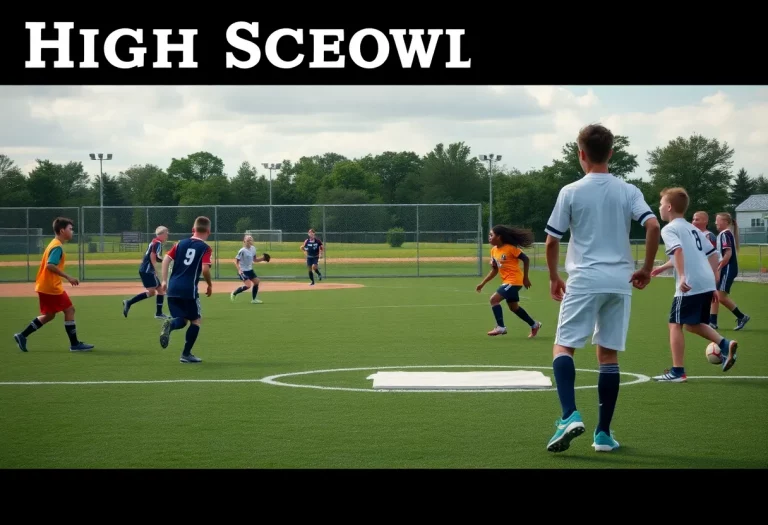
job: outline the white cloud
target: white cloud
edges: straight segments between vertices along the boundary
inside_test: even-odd
[[[561,86],[86,86],[80,87],[0,86],[0,112],[5,116],[0,131],[0,152],[12,157],[24,170],[31,170],[37,157],[59,162],[81,160],[92,174],[98,172],[98,164],[87,158],[90,152],[113,153],[114,159],[103,166],[112,174],[135,164],[153,163],[167,169],[172,157],[178,158],[203,149],[223,158],[227,174],[234,175],[240,163],[246,160],[260,168],[262,162],[278,162],[331,151],[351,157],[391,150],[410,150],[424,155],[440,142],[464,141],[476,153],[503,154],[503,165],[524,170],[539,167],[558,157],[565,142],[574,141],[580,127],[591,122],[602,122],[618,134],[627,134],[641,165],[638,176],[645,175],[647,151],[681,135],[688,136],[694,132],[724,140],[736,149],[735,168],[745,167],[751,174],[768,173],[768,159],[764,152],[768,141],[768,97],[758,94],[752,100],[736,102],[724,88],[685,105],[663,103],[664,87],[648,87],[647,94],[659,109],[642,112],[634,110],[637,99],[610,104],[600,99],[593,88],[580,95]]]

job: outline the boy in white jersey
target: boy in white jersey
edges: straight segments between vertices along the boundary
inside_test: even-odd
[[[256,250],[252,236],[246,235],[243,241],[244,246],[239,251],[236,256],[234,263],[238,273],[239,278],[246,284],[239,287],[231,293],[231,301],[234,302],[237,295],[247,290],[253,284],[252,293],[252,304],[262,304],[261,300],[257,299],[257,295],[259,286],[259,280],[253,269],[254,262],[261,262],[266,260],[264,257],[256,258]]]
[[[687,330],[719,345],[723,357],[722,370],[727,372],[736,361],[737,342],[726,339],[709,326],[710,307],[715,297],[717,271],[719,259],[717,250],[700,230],[683,218],[689,204],[689,196],[684,188],[672,188],[661,191],[660,212],[661,219],[669,223],[661,230],[666,252],[675,270],[676,288],[669,319],[670,341],[673,365],[672,369],[652,379],[662,382],[683,382],[687,380],[684,367],[685,336],[682,329],[684,325]],[[667,265],[663,265],[652,272],[654,276],[659,274]]]
[[[574,349],[583,347],[591,334],[593,344],[597,344],[599,417],[592,444],[596,451],[610,451],[620,446],[609,431],[620,385],[618,352],[624,351],[629,326],[632,286],[642,290],[649,281],[659,243],[659,224],[639,189],[609,173],[608,163],[613,151],[613,134],[602,125],[590,125],[581,130],[577,138],[579,161],[585,173],[583,178],[562,188],[546,227],[546,254],[550,277],[550,292],[553,298],[561,303],[553,355],[553,369],[563,416],[556,422],[556,431],[546,447],[549,452],[560,452],[569,448],[570,441],[584,432],[585,428],[575,402],[575,376]],[[636,271],[629,238],[632,219],[646,228],[646,255],[643,267]],[[558,273],[559,241],[568,228],[572,231],[566,257],[567,287]]]

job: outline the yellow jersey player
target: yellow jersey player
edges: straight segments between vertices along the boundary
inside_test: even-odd
[[[496,320],[496,327],[487,334],[490,336],[503,335],[507,333],[503,318],[503,310],[500,302],[505,299],[511,311],[530,326],[531,330],[529,338],[536,337],[542,322],[534,321],[519,304],[519,291],[524,285],[526,289],[532,287],[528,275],[530,260],[519,247],[529,247],[533,245],[534,237],[532,231],[500,225],[496,225],[490,232],[489,239],[491,246],[491,270],[484,280],[476,287],[477,293],[500,272],[503,282],[490,299],[491,308]],[[520,270],[519,261],[523,262],[523,271]]]
[[[72,220],[58,216],[53,222],[55,237],[47,246],[42,256],[35,283],[35,290],[38,294],[41,315],[33,319],[23,332],[14,334],[14,339],[21,351],[27,352],[26,343],[28,337],[37,330],[54,319],[57,313],[64,312],[64,327],[70,341],[70,352],[89,351],[95,346],[79,341],[76,333],[75,310],[71,301],[63,286],[62,279],[66,279],[73,286],[77,286],[79,281],[64,272],[66,257],[63,244],[72,239],[74,233]]]

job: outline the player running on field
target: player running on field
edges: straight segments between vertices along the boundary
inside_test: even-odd
[[[723,357],[722,368],[725,372],[732,367],[736,359],[737,342],[726,339],[709,326],[709,316],[710,306],[715,298],[716,282],[715,278],[718,262],[717,250],[700,230],[683,218],[689,203],[689,196],[683,188],[672,188],[661,191],[660,212],[661,219],[668,222],[660,232],[665,245],[665,250],[675,268],[676,287],[669,319],[670,343],[673,365],[672,369],[652,379],[662,382],[683,382],[687,380],[684,365],[685,338],[683,326],[689,331],[719,345]],[[652,276],[658,275],[662,266],[652,271]]]
[[[320,239],[316,238],[314,229],[310,229],[308,232],[308,237],[301,246],[301,250],[306,253],[306,262],[308,269],[309,267],[308,275],[310,279],[310,287],[315,285],[313,270],[317,275],[319,281],[322,281],[322,275],[318,266],[319,259],[324,249],[324,245]]]
[[[547,451],[560,452],[569,448],[571,440],[586,431],[575,401],[575,348],[583,348],[589,335],[597,346],[599,415],[592,445],[596,451],[611,451],[619,447],[610,428],[618,396],[620,383],[618,353],[624,351],[630,322],[632,286],[642,290],[648,284],[659,243],[659,224],[639,189],[611,174],[608,165],[613,152],[613,134],[602,125],[589,125],[581,130],[577,138],[579,163],[586,174],[581,179],[562,188],[546,226],[546,255],[550,278],[550,292],[553,298],[561,303],[553,353],[553,368],[562,415],[556,422],[556,431],[547,444]],[[632,219],[644,225],[646,230],[645,260],[642,268],[636,271],[629,238]],[[560,254],[559,241],[569,228],[571,233],[565,263],[568,280],[566,285],[558,273]]]
[[[166,319],[167,317],[162,311],[164,300],[164,294],[161,288],[156,265],[162,262],[162,251],[163,243],[167,241],[169,233],[168,227],[162,226],[158,226],[156,229],[155,238],[150,241],[139,268],[139,276],[146,290],[130,299],[123,301],[123,315],[127,318],[131,306],[136,303],[156,295],[156,310],[155,319]]]
[[[191,323],[186,333],[186,340],[180,359],[180,363],[198,363],[203,361],[190,352],[198,336],[202,319],[198,285],[201,272],[207,284],[206,296],[210,297],[212,293],[212,282],[210,273],[212,248],[205,242],[210,233],[210,219],[206,217],[198,217],[195,221],[193,229],[194,233],[190,238],[183,239],[173,246],[163,259],[162,268],[162,286],[168,298],[168,305],[172,318],[163,322],[160,338],[161,348],[167,348],[171,331],[185,328],[187,321]],[[172,260],[174,264],[169,281],[168,270]]]
[[[89,351],[95,346],[79,341],[76,332],[75,309],[68,295],[63,287],[62,278],[67,280],[73,286],[80,285],[78,280],[64,272],[66,260],[66,255],[64,251],[64,243],[69,242],[73,236],[73,221],[67,218],[59,217],[53,221],[53,230],[56,236],[47,246],[42,256],[35,282],[35,290],[38,295],[41,315],[33,319],[27,327],[20,333],[14,334],[14,339],[21,351],[27,352],[26,342],[28,337],[34,332],[54,319],[57,313],[64,312],[64,327],[70,341],[70,351],[74,352],[83,351]]]
[[[496,320],[496,327],[487,334],[491,336],[507,334],[507,329],[504,323],[501,301],[505,300],[511,311],[531,327],[529,338],[536,337],[542,322],[534,321],[519,304],[519,291],[524,285],[526,289],[532,287],[528,276],[530,262],[528,257],[521,251],[520,246],[529,247],[533,245],[534,237],[531,231],[497,224],[489,233],[489,242],[491,246],[491,270],[485,278],[476,288],[478,294],[487,283],[501,273],[502,281],[501,285],[490,298],[491,309]],[[519,261],[523,261],[524,271],[520,272]]]
[[[737,221],[728,213],[722,212],[716,215],[716,226],[719,233],[717,237],[717,247],[721,257],[718,268],[719,274],[717,291],[718,303],[713,303],[710,313],[710,326],[715,329],[719,328],[717,319],[719,304],[722,304],[732,312],[737,319],[736,331],[743,329],[751,317],[741,312],[736,304],[729,296],[731,289],[739,270],[737,252],[739,248]]]
[[[263,257],[257,258],[253,237],[249,235],[245,235],[243,243],[244,245],[239,251],[236,256],[234,263],[239,277],[245,284],[234,290],[231,294],[231,300],[234,302],[237,295],[245,291],[252,285],[252,304],[262,304],[261,300],[257,299],[259,284],[259,280],[253,268],[254,262],[268,261],[266,253]]]

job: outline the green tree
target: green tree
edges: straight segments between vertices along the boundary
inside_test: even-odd
[[[731,210],[732,210],[747,199],[750,196],[755,193],[756,185],[756,181],[749,176],[744,168],[739,170],[730,186],[730,194]]]

